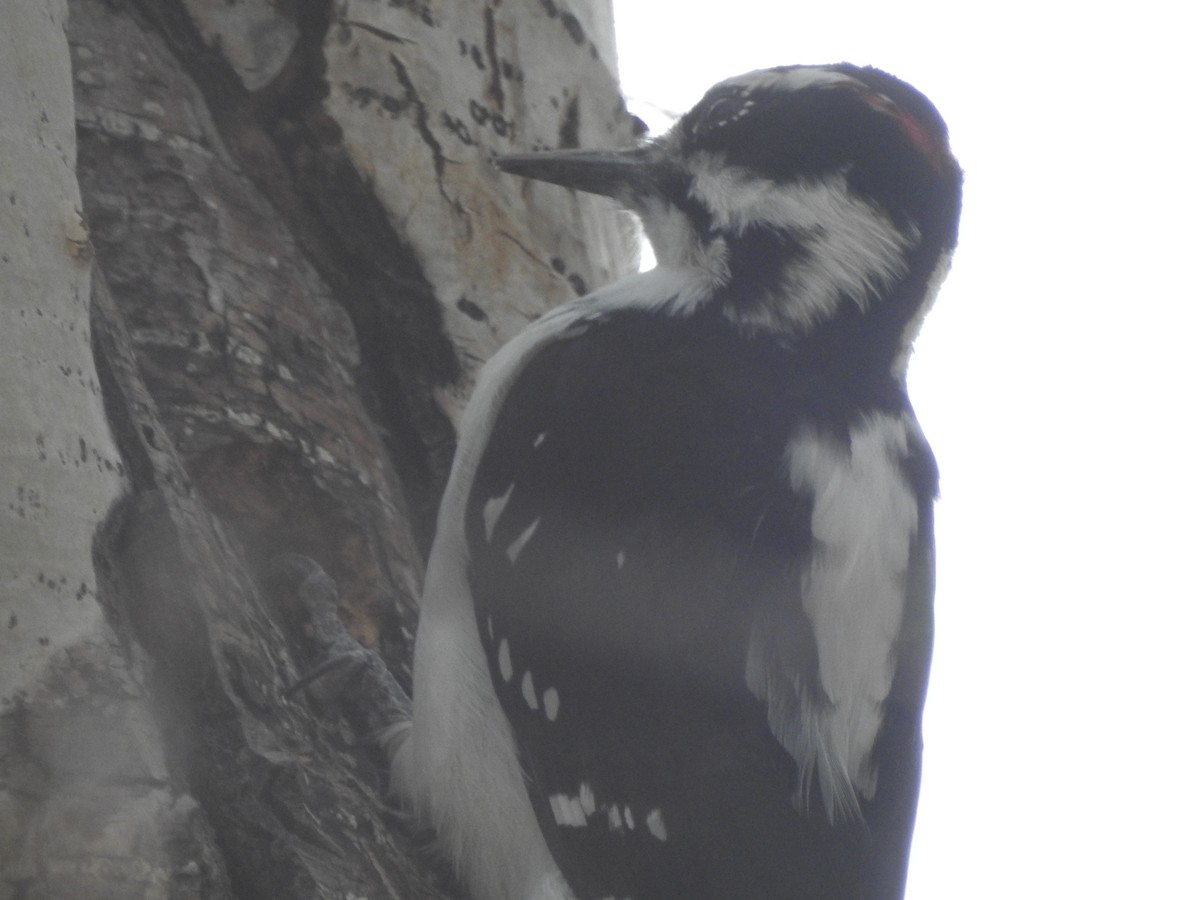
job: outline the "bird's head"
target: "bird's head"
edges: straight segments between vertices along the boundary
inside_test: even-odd
[[[662,137],[632,149],[613,151],[574,150],[499,157],[495,163],[504,171],[614,198],[640,216],[660,266],[675,270],[689,286],[676,305],[692,307],[716,301],[727,316],[747,328],[805,332],[841,314],[861,316],[885,304],[901,306],[883,317],[904,320],[900,330],[908,334],[934,292],[956,238],[961,194],[961,172],[949,149],[945,124],[933,105],[916,89],[879,69],[842,65],[781,67],[753,72],[718,83]]]

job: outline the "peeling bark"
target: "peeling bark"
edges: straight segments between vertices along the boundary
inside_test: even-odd
[[[617,91],[607,2],[352,0],[68,0],[0,12],[0,33],[31,41],[24,54],[0,53],[3,82],[32,84],[0,118],[32,143],[0,153],[0,166],[20,163],[0,226],[43,259],[15,280],[22,258],[3,256],[5,404],[21,396],[26,418],[6,414],[21,463],[0,465],[6,491],[4,616],[9,623],[0,658],[0,897],[454,897],[453,881],[422,848],[427,838],[387,798],[377,729],[397,713],[351,677],[290,689],[345,636],[330,637],[328,614],[301,587],[276,578],[279,554],[302,554],[331,577],[322,597],[353,636],[405,684],[424,558],[454,444],[455,424],[480,364],[511,335],[550,305],[620,275],[633,259],[630,229],[600,201],[505,178],[486,164],[489,154],[547,146],[628,144],[634,133]],[[70,65],[61,33],[68,5]]]
[[[158,405],[138,372],[139,354],[102,279],[97,279],[94,297],[95,332],[106,396],[123,456],[131,461],[135,492],[113,522],[99,553],[119,619],[149,656],[148,690],[173,781],[202,814],[210,843],[197,848],[179,831],[164,835],[167,849],[183,847],[187,862],[176,866],[169,896],[191,895],[191,878],[201,877],[212,890],[195,896],[330,898],[349,896],[443,897],[430,873],[421,871],[412,832],[400,812],[385,805],[377,750],[363,744],[351,721],[287,691],[309,661],[305,609],[281,609],[266,603],[233,531],[211,512],[202,488],[188,475],[183,458],[165,435]],[[191,864],[206,849],[213,869]]]

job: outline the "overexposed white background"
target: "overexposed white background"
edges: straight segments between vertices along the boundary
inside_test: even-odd
[[[990,6],[937,2],[790,3],[756,0],[721,5],[615,0],[622,81],[632,109],[659,130],[722,78],[770,65],[846,61],[885,68],[923,90],[942,111],[966,177],[964,212],[955,266],[919,339],[909,378],[914,404],[940,461],[938,635],[926,720],[925,780],[910,871],[908,900],[1200,898],[1200,398],[1200,284],[1200,103],[1193,14],[1184,4],[1156,1],[1132,6],[1019,0]]]

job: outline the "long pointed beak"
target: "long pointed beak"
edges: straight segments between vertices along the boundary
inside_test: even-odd
[[[578,190],[619,199],[647,188],[651,179],[650,164],[646,152],[642,147],[625,150],[569,150],[499,156],[493,159],[494,165],[505,172]]]

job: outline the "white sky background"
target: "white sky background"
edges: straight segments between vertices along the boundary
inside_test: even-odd
[[[847,61],[886,68],[923,90],[942,111],[967,179],[959,250],[949,279],[923,331],[910,372],[910,393],[941,466],[937,650],[926,718],[925,776],[907,900],[1200,898],[1200,468],[1199,287],[1193,268],[1200,256],[1200,70],[1195,56],[1196,14],[1187,4],[1002,3],[741,1],[722,5],[615,0],[623,85],[633,109],[660,131],[653,107],[681,114],[715,81],[775,64]]]

